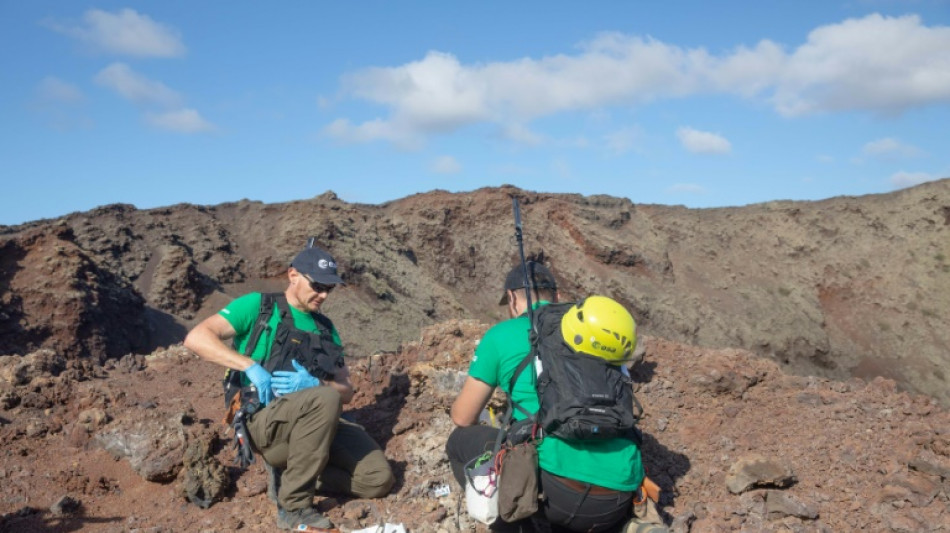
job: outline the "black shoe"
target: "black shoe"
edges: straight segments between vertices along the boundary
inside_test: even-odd
[[[535,533],[538,531],[534,528],[530,518],[523,519],[513,523],[505,522],[499,518],[493,524],[489,526],[489,531],[492,533]]]
[[[288,511],[278,507],[277,527],[286,530],[298,530],[300,526],[307,526],[326,529],[334,527],[332,523],[328,518],[317,512],[313,507],[305,507],[305,508],[293,511]]]

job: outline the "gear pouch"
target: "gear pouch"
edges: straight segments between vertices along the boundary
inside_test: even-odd
[[[465,464],[466,485],[465,489],[467,512],[474,519],[485,524],[490,525],[495,522],[498,516],[498,502],[497,477],[495,471],[493,457],[491,452],[487,452]]]
[[[505,448],[500,452],[496,462],[498,466],[498,506],[499,516],[506,522],[514,522],[532,516],[538,509],[538,471],[539,467],[537,449],[534,441],[529,440],[520,444]]]

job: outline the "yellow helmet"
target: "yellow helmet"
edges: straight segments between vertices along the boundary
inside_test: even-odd
[[[576,351],[602,358],[613,364],[619,364],[631,358],[636,344],[636,325],[632,316],[622,305],[610,298],[595,295],[587,298],[571,307],[562,318],[561,323],[562,336],[566,344]]]

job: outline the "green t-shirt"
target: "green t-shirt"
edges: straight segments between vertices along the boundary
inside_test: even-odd
[[[231,324],[236,333],[233,341],[235,348],[239,353],[243,354],[259,312],[262,298],[261,293],[253,292],[244,295],[235,299],[218,313]],[[280,321],[280,315],[275,301],[274,309],[269,322],[269,328],[262,333],[251,356],[254,361],[259,362],[265,361],[269,357],[274,338]],[[288,306],[292,315],[294,326],[303,331],[320,334],[321,330],[311,314],[307,312],[301,311],[292,306]],[[338,333],[332,326],[331,333],[333,340],[337,345],[343,346]]]
[[[640,451],[631,440],[623,438],[571,442],[549,435],[543,438],[538,448],[540,467],[556,475],[617,490],[634,491],[641,485],[644,475]],[[493,387],[499,386],[511,395],[512,400],[533,414],[540,407],[536,390],[536,373],[529,366],[520,374],[512,392],[508,390],[512,375],[520,363],[530,350],[529,334],[531,325],[526,314],[495,325],[486,332],[476,349],[469,371],[470,376]],[[526,416],[515,408],[514,419],[519,420]],[[542,300],[539,305],[548,304]]]

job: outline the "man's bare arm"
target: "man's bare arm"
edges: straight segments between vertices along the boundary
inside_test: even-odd
[[[194,352],[203,359],[236,370],[243,371],[254,364],[252,360],[237,352],[225,342],[234,337],[235,331],[229,322],[219,314],[214,314],[197,325],[189,332],[184,341],[184,346]]]
[[[483,382],[468,376],[459,394],[455,400],[451,408],[451,416],[452,420],[457,426],[464,427],[471,426],[477,424],[479,416],[492,395],[494,388]]]

